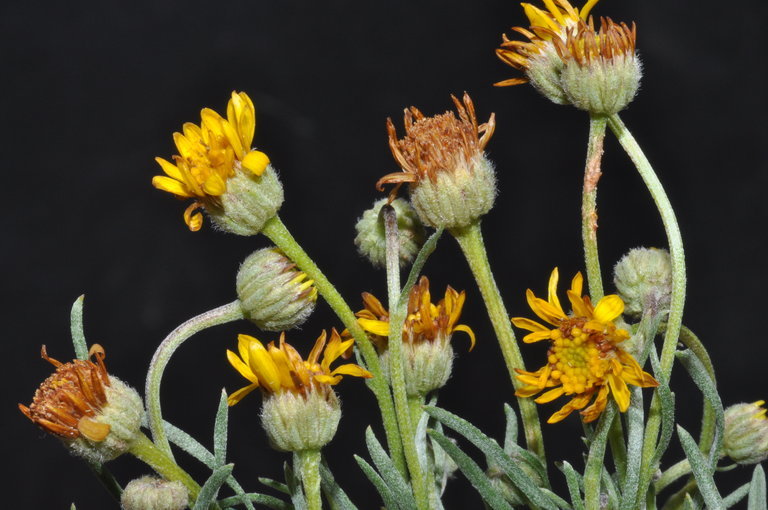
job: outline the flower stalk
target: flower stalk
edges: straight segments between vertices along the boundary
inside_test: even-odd
[[[298,462],[308,510],[322,510],[321,485],[321,479],[319,469],[321,458],[321,454],[320,450],[304,450],[296,453],[296,458]]]
[[[406,302],[401,307],[400,298],[401,291],[400,287],[397,218],[394,208],[386,205],[382,210],[386,234],[386,258],[388,298],[391,322],[387,344],[390,358],[390,376],[396,414],[406,461],[417,506],[420,510],[426,510],[431,508],[423,471],[416,448],[416,435],[415,430],[417,422],[413,421],[406,391],[402,342],[403,328],[407,312]]]
[[[129,452],[147,464],[164,478],[170,481],[179,481],[185,486],[189,494],[190,502],[194,502],[197,498],[200,491],[200,487],[191,477],[188,473],[181,468],[174,462],[173,458],[168,455],[145,435],[140,433],[130,447]]]
[[[582,236],[584,248],[585,264],[590,295],[593,301],[597,302],[602,298],[604,293],[600,266],[597,239],[598,219],[596,202],[598,182],[602,174],[601,167],[604,139],[607,122],[607,117],[599,115],[590,115],[589,137],[582,195]]]
[[[386,380],[382,375],[381,367],[374,347],[363,330],[359,325],[354,314],[340,294],[319,268],[293,237],[279,217],[276,215],[264,224],[262,232],[266,236],[312,280],[319,293],[326,301],[355,339],[367,368],[375,375],[368,383],[377,400],[382,416],[387,441],[393,461],[401,473],[405,473],[405,459],[401,440],[398,432],[394,406]]]
[[[145,394],[148,421],[153,440],[162,453],[173,459],[169,443],[163,426],[163,422],[160,398],[160,392],[163,373],[173,354],[186,340],[195,334],[207,328],[244,318],[239,301],[235,301],[204,313],[186,321],[171,332],[158,347],[151,361],[146,380]]]
[[[486,305],[487,311],[502,351],[506,366],[515,389],[523,386],[515,377],[515,368],[525,369],[524,364],[510,320],[491,270],[482,236],[479,219],[466,228],[451,229],[451,233],[456,239],[468,263],[477,283]],[[537,411],[534,403],[529,399],[518,397],[518,402],[522,418],[527,447],[542,459],[545,458],[543,439]]]

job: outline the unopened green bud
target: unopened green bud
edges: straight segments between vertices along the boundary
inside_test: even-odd
[[[514,506],[524,506],[528,504],[528,499],[512,482],[506,474],[497,466],[492,464],[489,467],[486,473],[490,480],[493,487],[507,502]],[[515,464],[538,486],[542,486],[545,482],[537,471],[530,466],[526,461],[519,459],[515,459]]]
[[[405,138],[398,139],[394,124],[388,119],[389,146],[402,171],[384,176],[377,183],[378,189],[383,189],[383,185],[409,183],[411,202],[424,225],[436,228],[460,228],[470,225],[491,209],[497,194],[495,172],[492,164],[485,156],[483,152],[495,129],[495,118],[493,113],[485,124],[478,125],[473,103],[465,92],[462,102],[453,97],[458,117],[451,111],[428,118],[414,107],[405,110]]]
[[[66,363],[62,363],[48,356],[44,345],[40,356],[55,366],[56,370],[37,390],[29,407],[19,404],[20,411],[32,421],[48,432],[58,437],[73,454],[99,464],[109,461],[127,452],[139,434],[144,411],[142,399],[136,391],[116,377],[109,375],[103,362],[105,355],[103,348],[95,343],[88,353],[97,360],[76,360]]]
[[[129,482],[123,490],[121,497],[121,505],[123,510],[182,510],[188,506],[188,492],[182,483],[175,481],[170,481],[150,476],[145,476]]]
[[[380,199],[374,203],[372,207],[365,211],[355,226],[357,233],[354,241],[361,255],[365,256],[375,266],[384,266],[386,262],[386,234],[383,219],[380,214],[382,207],[387,203],[387,199]],[[401,267],[405,266],[413,260],[424,242],[425,238],[425,229],[413,208],[405,199],[397,198],[390,204],[395,210],[397,218],[399,249],[399,263]]]
[[[243,310],[247,318],[253,322],[261,329],[269,331],[282,331],[298,327],[307,319],[314,309],[317,296],[317,290],[304,272],[299,271],[295,266],[279,249],[273,247],[259,250],[250,255],[240,267],[236,281],[237,293]]]
[[[341,417],[340,403],[334,391],[322,385],[309,390],[304,394],[285,391],[272,394],[265,398],[261,413],[262,424],[273,447],[278,450],[295,452],[307,450],[318,450],[331,441],[335,434]]]
[[[725,455],[738,464],[747,465],[756,464],[768,459],[768,420],[766,416],[766,409],[761,406],[765,404],[764,400],[753,403],[743,403],[732,405],[725,410],[725,428],[723,440],[723,448]]]
[[[631,316],[639,316],[646,310],[651,310],[657,313],[664,313],[669,310],[671,297],[672,283],[672,268],[671,259],[668,251],[663,249],[649,248],[636,248],[629,251],[616,265],[614,269],[614,282],[620,296],[625,303],[625,313]]]
[[[592,26],[581,22],[574,35],[563,44],[562,52],[565,65],[561,73],[562,86],[570,102],[578,108],[594,114],[611,115],[623,110],[634,98],[638,90],[642,73],[640,61],[635,53],[636,30],[634,26],[630,29],[625,23],[617,24],[607,18],[602,21],[600,31],[596,32]]]
[[[220,196],[218,201],[207,201],[205,207],[214,224],[224,231],[240,235],[249,236],[259,234],[266,222],[276,215],[284,200],[283,188],[274,168],[269,164],[261,175],[256,175],[250,171],[236,166],[234,175],[227,180],[226,192]]]
[[[564,68],[564,63],[558,54],[552,42],[546,41],[542,41],[540,48],[540,52],[530,57],[528,62],[528,66],[525,71],[531,85],[541,94],[556,104],[563,105],[570,104],[570,100],[563,89],[561,78],[561,74]]]

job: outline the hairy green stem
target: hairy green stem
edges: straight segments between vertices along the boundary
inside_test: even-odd
[[[479,219],[467,227],[458,229],[452,229],[451,232],[458,242],[474,276],[484,300],[488,314],[499,342],[509,375],[515,388],[523,385],[515,377],[515,368],[524,369],[524,363],[511,324],[510,319],[505,307],[491,270],[482,236]],[[541,429],[536,406],[532,399],[528,398],[518,397],[518,402],[522,418],[527,447],[544,461],[545,455]]]
[[[382,210],[386,235],[386,257],[387,279],[390,324],[388,340],[389,368],[395,410],[406,462],[415,499],[419,510],[430,510],[429,497],[421,464],[419,460],[416,445],[416,425],[411,418],[411,414],[406,387],[403,351],[403,327],[407,312],[406,303],[400,303],[399,247],[396,212],[391,206],[385,206]]]
[[[315,450],[307,450],[296,452],[296,458],[300,464],[294,469],[300,471],[306,501],[308,510],[322,510],[321,485],[321,480],[319,468],[321,457],[321,453],[319,449]]]
[[[366,334],[358,323],[354,314],[346,302],[324,274],[293,237],[277,215],[266,222],[261,232],[265,235],[312,280],[319,293],[326,301],[355,339],[367,368],[375,376],[367,382],[377,400],[381,413],[390,454],[395,465],[402,474],[406,474],[403,449],[398,430],[394,406],[387,382],[382,373],[378,356],[374,347]]]
[[[691,473],[691,466],[688,459],[683,459],[666,470],[662,474],[654,483],[655,492],[660,492],[680,478]]]
[[[184,485],[188,492],[190,503],[193,503],[198,497],[200,490],[200,486],[182,469],[163,451],[148,438],[143,433],[139,433],[129,449],[130,453],[147,464],[166,480],[180,482]]]
[[[681,329],[686,287],[686,272],[684,251],[682,239],[677,220],[668,197],[652,166],[632,135],[618,116],[615,114],[609,117],[609,125],[628,155],[635,165],[641,177],[645,183],[658,209],[668,240],[672,266],[672,286],[670,310],[667,322],[667,327],[661,353],[661,370],[664,378],[668,380],[672,369],[675,349]]]
[[[604,140],[607,121],[605,116],[591,115],[590,120],[590,126],[582,196],[582,236],[584,248],[585,261],[590,297],[595,303],[603,297],[603,289],[597,241],[598,220],[596,203],[598,182],[602,174],[601,167]]]
[[[152,358],[148,371],[145,388],[147,413],[149,426],[154,442],[161,451],[173,459],[171,449],[163,425],[160,397],[161,384],[164,371],[174,352],[189,338],[204,329],[243,318],[243,313],[239,301],[235,301],[204,313],[186,321],[171,332],[158,347]]]
[[[689,348],[702,364],[711,378],[714,385],[716,386],[716,380],[714,368],[710,357],[704,345],[694,333],[686,327],[682,325],[680,336],[680,340],[685,346]],[[702,426],[699,444],[701,451],[708,454],[714,440],[716,425],[716,414],[714,409],[706,398],[703,405],[702,422]]]

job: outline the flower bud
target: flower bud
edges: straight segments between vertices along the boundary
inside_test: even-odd
[[[386,266],[386,234],[383,219],[379,214],[388,199],[380,199],[374,203],[372,207],[365,211],[355,226],[357,233],[354,241],[361,255],[365,256],[375,266]],[[390,205],[395,209],[397,218],[399,253],[399,261],[400,267],[404,267],[414,259],[425,240],[425,230],[413,208],[407,201],[397,197]]]
[[[723,440],[723,448],[725,455],[738,464],[747,465],[756,464],[768,459],[768,419],[766,419],[766,409],[761,406],[765,404],[764,400],[753,403],[743,403],[732,405],[725,410],[725,428]]]
[[[299,271],[291,261],[275,247],[258,250],[249,256],[241,265],[236,280],[237,293],[243,310],[247,318],[253,322],[261,329],[269,331],[281,331],[298,327],[307,319],[314,309],[317,296],[317,290],[304,272]]]
[[[101,346],[95,343],[90,350],[90,356],[97,358],[95,363],[89,360],[74,360],[68,363],[62,363],[48,356],[44,345],[41,352],[42,358],[54,365],[57,369],[37,390],[29,407],[19,404],[20,410],[32,421],[48,432],[58,437],[76,455],[97,463],[109,461],[128,451],[134,440],[139,434],[144,411],[142,399],[135,390],[107,372],[103,361],[105,354]]]
[[[556,45],[565,63],[561,76],[562,87],[571,103],[578,108],[594,114],[611,115],[623,110],[634,98],[638,90],[642,74],[640,62],[635,53],[636,29],[634,23],[631,29],[624,23],[618,24],[607,18],[603,18],[599,32],[594,30],[591,18],[589,24],[580,21],[578,28],[572,29],[564,43]]]
[[[527,497],[515,486],[506,474],[495,464],[491,464],[486,472],[491,481],[492,486],[507,502],[514,506],[523,506],[527,505],[528,501]],[[546,481],[541,478],[540,474],[525,461],[517,457],[516,464],[534,483],[538,487],[542,486]]]
[[[145,476],[129,482],[123,490],[121,497],[122,510],[182,510],[188,506],[188,491],[180,481],[169,481],[151,476]]]
[[[403,351],[404,373],[406,385],[406,393],[410,396],[423,396],[434,390],[441,388],[446,384],[451,374],[454,356],[454,352],[449,341],[436,341],[434,342],[403,342]],[[380,354],[381,369],[384,374],[388,379],[390,375],[389,364],[389,349]]]
[[[620,296],[625,303],[625,314],[632,316],[639,316],[646,310],[653,310],[657,313],[664,313],[669,310],[672,287],[672,265],[668,250],[653,248],[636,248],[629,251],[616,265],[614,269],[614,282]]]
[[[240,168],[236,168],[234,175],[227,180],[227,190],[219,197],[219,201],[206,205],[205,208],[215,225],[224,231],[245,236],[255,235],[259,233],[267,221],[276,215],[284,200],[283,187],[272,165],[268,165],[261,175],[254,175],[251,171]]]
[[[278,450],[295,452],[320,449],[334,438],[341,416],[341,410],[338,398],[333,390],[329,388],[325,390],[310,390],[304,395],[288,392],[275,393],[264,400],[261,415],[262,424],[273,447]]]
[[[453,111],[427,118],[415,106],[405,110],[404,122],[406,134],[403,139],[398,139],[394,125],[388,118],[389,145],[395,159],[403,171],[384,176],[377,183],[377,188],[381,190],[385,184],[397,184],[389,196],[393,199],[402,183],[409,183],[412,204],[424,224],[431,227],[458,228],[465,227],[473,223],[492,208],[497,194],[495,171],[492,164],[485,156],[483,152],[495,129],[495,118],[493,113],[485,124],[478,125],[473,103],[466,93],[462,102],[452,96],[458,115],[458,119]]]

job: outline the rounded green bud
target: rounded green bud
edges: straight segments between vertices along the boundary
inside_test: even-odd
[[[284,200],[283,188],[274,168],[269,164],[261,175],[256,175],[252,172],[237,165],[233,176],[227,179],[225,192],[215,202],[210,200],[206,201],[205,208],[215,225],[224,231],[245,236],[256,235],[261,231],[265,223],[276,215]]]
[[[450,171],[437,173],[434,180],[425,178],[416,186],[411,187],[411,203],[424,224],[434,228],[460,228],[468,226],[487,213],[493,206],[497,194],[496,179],[493,164],[482,154],[478,154],[465,165],[458,165]]]
[[[272,394],[265,398],[261,413],[262,424],[273,447],[277,450],[295,452],[307,450],[318,450],[331,441],[335,434],[341,417],[340,403],[334,391],[328,387],[320,386],[309,390],[304,394],[285,391]]]
[[[404,366],[404,376],[406,384],[406,393],[410,396],[423,396],[434,390],[440,389],[447,383],[452,371],[454,352],[449,341],[437,341],[402,342]],[[389,379],[389,362],[390,356],[388,348],[380,354],[380,361],[384,375]]]
[[[365,211],[354,227],[358,233],[354,241],[360,254],[364,256],[375,266],[381,267],[386,265],[386,236],[384,223],[380,213],[383,206],[387,203],[387,199],[380,199],[374,203],[372,207]],[[414,259],[425,240],[425,230],[414,209],[405,199],[397,198],[390,204],[395,210],[397,218],[399,249],[399,264],[403,268]]]
[[[732,405],[725,410],[725,429],[723,439],[723,450],[725,455],[738,464],[747,465],[756,464],[768,459],[768,420],[766,416],[766,409],[761,406],[765,404],[764,400],[753,403],[743,403]]]
[[[257,325],[260,329],[270,331],[282,331],[298,327],[307,319],[314,309],[317,296],[317,290],[304,272],[298,270],[293,262],[286,257],[277,247],[260,249],[250,255],[242,264],[238,272],[236,282],[237,294],[246,317]]]
[[[565,64],[560,75],[562,87],[570,103],[580,109],[599,115],[612,115],[624,109],[634,98],[639,88],[642,71],[640,62],[635,53],[636,32],[634,26],[630,29],[625,23],[618,24],[607,18],[602,22],[599,32],[592,26],[582,22],[576,31],[560,46]]]
[[[653,248],[636,248],[629,251],[616,265],[614,269],[614,282],[620,296],[625,303],[625,313],[631,316],[639,316],[646,310],[654,310],[658,313],[664,313],[669,310],[672,287],[672,264],[668,250]]]
[[[188,506],[188,492],[182,483],[175,481],[170,481],[150,476],[145,476],[129,482],[123,490],[121,497],[121,506],[123,510],[182,510]]]
[[[143,402],[136,390],[126,384],[115,376],[109,375],[109,386],[104,386],[106,402],[98,413],[86,421],[81,420],[80,427],[82,433],[76,439],[63,439],[64,442],[75,455],[100,464],[114,459],[128,451],[135,439],[140,433],[141,424],[144,414]],[[108,431],[102,440],[99,436],[99,430]]]

